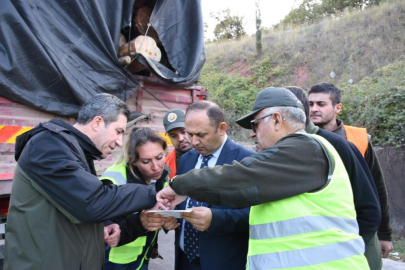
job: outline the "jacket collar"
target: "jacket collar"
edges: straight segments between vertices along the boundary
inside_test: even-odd
[[[311,120],[307,126],[306,125],[305,131],[310,134],[317,134],[317,133],[319,129],[319,127],[315,126]]]
[[[52,123],[58,125],[68,130],[72,136],[73,135],[76,138],[79,144],[84,151],[85,155],[98,160],[102,159],[101,157],[102,153],[96,148],[95,144],[91,141],[89,137],[68,123],[64,121],[61,119],[54,119],[49,121]]]

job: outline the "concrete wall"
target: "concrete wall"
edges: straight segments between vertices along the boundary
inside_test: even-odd
[[[391,220],[391,224],[394,230],[394,234],[405,237],[405,145],[399,148],[391,147],[376,147],[375,149],[382,168],[384,173],[387,189],[390,208]]]

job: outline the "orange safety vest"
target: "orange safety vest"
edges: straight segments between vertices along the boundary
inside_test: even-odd
[[[359,150],[362,154],[364,157],[368,146],[368,137],[366,128],[362,128],[344,125],[344,128],[346,135],[347,140],[353,143]]]
[[[173,178],[176,174],[176,152],[175,148],[172,152],[167,155],[166,160],[166,165],[170,168],[171,172],[169,176],[171,178]]]

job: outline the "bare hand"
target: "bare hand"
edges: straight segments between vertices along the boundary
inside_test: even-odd
[[[381,254],[382,258],[387,258],[389,254],[393,249],[393,245],[391,241],[388,241],[380,240]]]
[[[164,205],[169,206],[169,207],[171,210],[175,208],[175,206],[186,200],[187,196],[181,196],[176,194],[170,186],[168,186],[166,187],[157,193],[156,198],[156,200]]]
[[[206,207],[194,207],[192,212],[188,213],[183,213],[182,212],[181,217],[190,223],[194,226],[196,230],[204,232],[205,231],[210,227],[212,219],[212,214],[211,209],[210,209]]]
[[[166,230],[173,230],[179,227],[180,225],[180,223],[179,223],[177,218],[171,217],[168,217],[164,218],[164,223],[163,228]]]
[[[157,202],[153,208],[149,209],[150,210],[168,210],[168,207],[161,202]]]
[[[159,230],[164,223],[164,217],[156,213],[150,213],[146,211],[142,211],[140,217],[141,222],[144,228],[148,231],[154,231]]]
[[[118,224],[111,224],[109,225],[104,227],[104,239],[105,243],[111,247],[116,247],[119,241],[121,232],[120,228]]]

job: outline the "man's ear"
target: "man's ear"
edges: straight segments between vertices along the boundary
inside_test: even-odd
[[[226,132],[227,128],[227,124],[225,122],[221,122],[223,123],[220,123],[219,127],[221,135],[224,135]]]
[[[100,116],[95,116],[90,123],[92,130],[96,132],[100,130],[100,128],[104,126],[105,123],[104,122],[103,118]]]
[[[283,118],[281,114],[277,112],[275,112],[272,117],[271,121],[273,121],[274,125],[274,129],[277,130],[279,130],[283,124],[282,121],[283,123]]]
[[[335,105],[335,115],[339,114],[342,110],[342,105],[343,104],[339,103]]]

